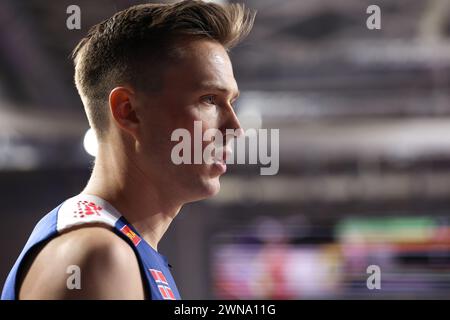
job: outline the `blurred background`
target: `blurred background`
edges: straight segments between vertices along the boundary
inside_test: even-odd
[[[244,0],[248,7],[258,10],[255,26],[249,38],[231,52],[236,77],[242,94],[237,107],[244,127],[280,129],[280,170],[276,176],[261,176],[257,165],[234,165],[222,179],[222,190],[216,198],[185,206],[159,246],[159,251],[168,257],[182,297],[186,299],[269,299],[450,298],[450,0]],[[0,5],[0,286],[4,281],[37,220],[64,200],[80,192],[88,180],[93,160],[83,144],[88,126],[81,103],[73,84],[73,67],[68,55],[90,26],[139,1],[87,1],[1,0]],[[376,3],[381,9],[381,30],[368,30],[366,7]],[[75,3],[81,8],[81,30],[68,30],[66,8]],[[378,265],[381,271],[381,290],[369,290],[366,285],[368,265]]]

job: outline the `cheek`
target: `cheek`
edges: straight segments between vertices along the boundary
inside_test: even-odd
[[[141,127],[139,141],[138,140],[140,151],[145,158],[153,159],[158,162],[162,161],[170,155],[171,137],[172,129],[169,125],[168,121],[157,117],[149,117],[148,119],[144,119]]]
[[[185,129],[189,132],[190,138],[191,159],[193,160],[195,152],[201,151],[201,157],[203,157],[203,152],[208,145],[214,142],[208,141],[203,141],[204,134],[209,129],[217,129],[218,119],[217,113],[209,108],[202,109],[197,106],[186,107],[178,106],[177,107],[164,105],[165,111],[146,114],[143,118],[142,140],[141,142],[143,151],[152,158],[156,158],[160,161],[163,159],[170,159],[172,149],[181,141],[171,141],[172,133],[177,129]],[[191,166],[197,170],[197,166]]]

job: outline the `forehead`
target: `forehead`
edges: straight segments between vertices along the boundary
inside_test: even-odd
[[[199,39],[200,40],[187,41],[181,44],[177,47],[174,59],[175,62],[168,67],[165,73],[166,85],[182,87],[193,89],[203,83],[215,83],[220,86],[228,89],[232,91],[237,91],[237,86],[233,72],[232,65],[227,52],[221,44],[211,40]]]

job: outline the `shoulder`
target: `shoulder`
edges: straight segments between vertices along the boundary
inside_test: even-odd
[[[24,271],[24,275],[19,294],[19,299],[144,299],[144,291],[142,279],[138,261],[134,252],[130,245],[105,226],[95,225],[70,230],[49,241],[40,251],[29,257],[28,267]]]

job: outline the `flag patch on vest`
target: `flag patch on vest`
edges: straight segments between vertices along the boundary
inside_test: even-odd
[[[124,234],[131,240],[132,240],[133,244],[136,246],[141,242],[141,238],[134,232],[131,229],[128,225],[125,225],[119,230]]]
[[[176,300],[173,292],[169,286],[168,282],[162,271],[154,269],[149,269],[150,272],[153,278],[158,285],[158,288],[164,300]]]

